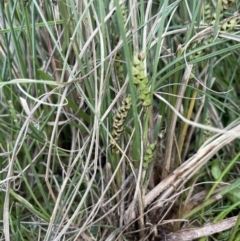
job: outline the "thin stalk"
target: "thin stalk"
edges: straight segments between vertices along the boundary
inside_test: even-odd
[[[182,130],[181,129],[178,143],[178,147],[180,155],[182,156],[181,153],[182,155],[182,150],[184,143],[185,139],[189,124],[188,123],[184,123]],[[195,104],[198,91],[196,90],[194,90],[191,98],[190,104],[188,109],[186,118],[187,118],[189,121],[192,115],[193,109]]]

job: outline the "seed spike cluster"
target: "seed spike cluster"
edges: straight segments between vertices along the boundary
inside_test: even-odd
[[[143,168],[147,169],[150,163],[152,162],[153,158],[154,152],[156,148],[157,141],[154,142],[149,145],[148,146],[145,153],[143,160]]]
[[[235,3],[237,0],[223,0],[221,1],[222,3],[223,10],[224,9],[226,10],[230,8],[231,4]]]
[[[114,61],[115,71],[116,75],[121,85],[124,83],[125,76],[124,75],[124,68],[121,54],[118,52],[117,51],[115,62]]]
[[[221,24],[220,29],[223,31],[230,31],[234,29],[236,27],[237,21],[238,18],[233,17],[233,18],[228,19],[230,20],[225,21]],[[224,13],[224,11],[229,9],[235,2],[236,4],[236,0],[223,0],[221,1],[222,5],[222,13]]]
[[[216,17],[216,13],[213,13],[214,9],[213,4],[212,6],[211,1],[204,1],[203,8],[204,19],[208,24],[213,25],[215,24]],[[231,18],[224,19],[226,20],[220,22],[220,30],[223,31],[229,31],[233,30],[236,26],[238,17],[231,17]],[[220,17],[222,17],[227,9],[228,9],[237,1],[235,0],[221,0],[221,8]],[[193,50],[198,47],[201,46],[207,45],[213,42],[213,37],[209,37],[211,38],[204,39],[197,43],[194,43],[190,49]],[[189,61],[197,59],[202,56],[208,52],[209,52],[209,48],[205,48],[205,49],[200,50],[189,56]]]
[[[191,60],[189,61],[197,59],[210,51],[210,49],[209,48],[205,48],[205,49],[200,50],[189,56],[189,60]],[[214,37],[209,37],[211,38],[206,38],[201,41],[197,43],[194,43],[192,47],[191,46],[191,50],[193,50],[198,47],[210,44],[211,42],[212,44],[213,38]]]
[[[129,96],[123,100],[121,105],[118,109],[113,119],[113,126],[112,135],[113,139],[110,142],[113,149],[117,146],[116,145],[117,142],[120,138],[121,133],[122,133],[125,121],[132,104],[131,97]]]
[[[128,13],[127,8],[125,4],[121,4],[120,7],[120,9],[122,14],[124,25],[126,23],[127,19],[127,11]]]
[[[143,61],[145,59],[145,55],[144,53],[140,53],[135,55],[134,56],[132,66],[133,82],[136,86],[139,91],[139,98],[142,102],[142,106],[147,107],[150,105],[151,105],[151,99],[150,92],[148,84],[148,79],[146,75],[145,76],[145,71]]]
[[[215,9],[212,5],[210,1],[206,2],[205,0],[203,7],[204,17],[205,22],[209,23],[210,25],[214,25],[216,20],[216,14]],[[236,4],[236,0],[221,0],[220,3],[221,3],[220,16],[222,18],[226,10],[228,10],[235,2]],[[223,23],[220,27],[222,31],[230,31],[235,28],[236,24],[236,18],[232,18],[232,19],[228,21]]]
[[[203,6],[204,20],[206,22],[210,22],[212,19],[212,7],[210,3],[205,3],[204,1]]]
[[[235,17],[237,18],[233,18],[221,24],[221,27],[220,27],[222,31],[227,31],[225,32],[233,30],[236,26],[237,24],[237,19],[239,18]]]

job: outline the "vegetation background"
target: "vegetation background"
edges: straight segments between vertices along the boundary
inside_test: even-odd
[[[8,0],[0,2],[0,205],[0,239],[8,241],[33,240],[75,240],[201,240],[240,240],[239,223],[240,189],[239,185],[240,127],[239,113],[240,69],[239,0],[169,0],[159,1],[127,0],[81,0]]]

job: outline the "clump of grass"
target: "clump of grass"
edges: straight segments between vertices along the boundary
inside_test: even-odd
[[[239,93],[240,87],[238,79],[239,65],[239,7],[238,1],[137,1],[38,1],[1,1],[0,6],[0,97],[1,109],[0,113],[1,183],[0,202],[1,238],[7,241],[17,240],[161,240],[163,235],[165,240],[193,240],[238,240],[239,178]],[[214,234],[208,227],[214,227]]]

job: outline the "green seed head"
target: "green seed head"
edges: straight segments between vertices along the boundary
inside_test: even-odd
[[[143,101],[142,105],[145,107],[147,107],[151,105],[152,103],[150,96],[149,98]]]

